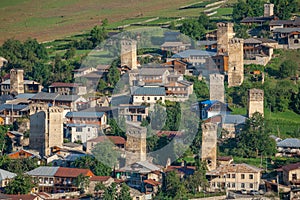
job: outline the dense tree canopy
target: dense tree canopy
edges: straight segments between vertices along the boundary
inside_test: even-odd
[[[28,194],[32,189],[35,185],[31,177],[30,176],[25,174],[19,173],[13,180],[9,182],[7,186],[5,188],[5,193],[8,194]]]
[[[233,20],[237,22],[246,17],[258,17],[263,15],[263,10],[264,8],[263,3],[265,3],[261,0],[238,0],[238,1],[233,7],[233,15],[232,13]]]
[[[90,169],[95,175],[100,176],[106,176],[111,175],[111,173],[112,169],[109,166],[105,165],[94,157],[92,156],[87,156],[89,155],[78,158],[74,162],[74,166],[78,168],[81,168]]]

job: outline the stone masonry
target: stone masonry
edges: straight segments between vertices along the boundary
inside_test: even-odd
[[[127,122],[127,129],[126,134],[127,138],[126,145],[126,165],[128,165],[141,161],[146,161],[146,133],[147,131],[145,127],[142,127],[135,123],[131,122]]]
[[[234,38],[229,40],[228,60],[228,87],[240,86],[243,82],[244,78],[244,64],[243,47],[244,39]]]
[[[10,74],[10,94],[15,95],[22,93],[24,93],[24,71],[21,69],[11,69]]]
[[[132,40],[127,40],[123,39],[125,40],[121,40],[121,66],[126,66],[132,70],[137,69],[137,45],[136,41]]]
[[[234,35],[233,27],[233,23],[217,23],[217,28],[218,26],[217,33],[217,48],[219,53],[223,53],[228,52],[229,46],[229,40],[233,38],[235,34]]]
[[[220,101],[224,103],[225,101],[224,80],[224,75],[214,73],[216,74],[210,74],[210,79],[209,77],[210,83],[210,89],[209,87],[210,93],[210,100],[216,100]]]
[[[264,4],[264,17],[270,17],[274,15],[274,4],[269,4],[271,3],[267,4]]]
[[[216,169],[217,165],[217,128],[218,128],[217,124],[213,123],[203,123],[202,126],[202,141],[201,156],[201,160],[206,162],[207,163],[208,171],[210,171]]]
[[[30,143],[30,148],[36,150],[40,152],[41,156],[47,156],[51,154],[51,148],[54,146],[62,146],[63,142],[63,108],[57,107],[56,106],[50,107],[46,104],[30,104],[30,135],[29,139]]]
[[[248,95],[248,115],[249,119],[255,112],[259,112],[260,113],[264,116],[264,91],[260,89],[250,89]]]

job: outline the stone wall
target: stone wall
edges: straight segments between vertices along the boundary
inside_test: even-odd
[[[244,39],[234,38],[229,41],[228,62],[228,87],[232,87],[241,85],[243,83],[244,75],[244,62],[243,47]]]
[[[224,103],[225,102],[225,98],[224,93],[225,95],[224,86],[224,75],[220,74],[210,74],[210,89],[209,87],[210,93],[210,100],[216,100],[220,101]]]
[[[132,40],[121,40],[121,66],[126,66],[133,70],[133,69],[137,69],[137,54],[136,41]]]
[[[22,93],[24,93],[24,71],[21,69],[11,69],[10,74],[10,94],[16,95]]]
[[[250,89],[248,95],[248,117],[252,117],[252,115],[256,112],[258,112],[264,115],[264,91],[259,89]]]

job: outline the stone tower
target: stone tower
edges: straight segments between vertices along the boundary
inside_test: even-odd
[[[224,93],[225,95],[224,86],[224,75],[215,73],[216,74],[210,74],[210,79],[209,77],[210,83],[210,89],[209,87],[210,95],[210,100],[216,100],[220,101],[224,103],[225,101]]]
[[[10,94],[15,95],[22,93],[24,93],[24,71],[21,69],[11,69],[10,74]]]
[[[264,91],[260,89],[250,89],[248,95],[248,117],[250,118],[256,112],[258,112],[262,114],[263,117],[264,115]]]
[[[244,39],[234,38],[229,40],[228,60],[228,87],[232,87],[241,85],[243,83],[244,75],[244,60],[243,47]]]
[[[219,53],[223,53],[228,52],[229,40],[233,38],[235,34],[234,35],[233,27],[233,23],[217,23],[217,48]]]
[[[218,128],[217,124],[208,122],[210,123],[203,123],[202,126],[202,139],[201,156],[201,160],[206,162],[209,171],[216,169],[217,165],[217,128]]]
[[[270,17],[274,15],[274,4],[268,3],[269,4],[264,4],[264,17]]]
[[[30,143],[30,148],[36,150],[40,152],[41,156],[47,156],[51,154],[51,148],[54,146],[62,146],[63,142],[63,108],[57,107],[56,106],[50,107],[46,104],[30,104],[30,135],[29,139]]]
[[[146,160],[146,133],[147,131],[145,127],[142,127],[138,124],[127,122],[127,129],[126,134],[127,138],[126,145],[126,165],[129,165],[133,163]]]
[[[123,39],[122,41],[121,39],[121,66],[126,66],[130,68],[132,70],[137,69],[137,49],[136,45],[137,45],[136,41],[132,40],[127,40]]]

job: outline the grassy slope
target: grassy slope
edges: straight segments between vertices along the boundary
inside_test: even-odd
[[[122,0],[115,0],[111,1],[101,0],[67,0],[63,1],[59,0],[1,0],[0,5],[0,17],[1,21],[0,28],[0,43],[9,38],[24,39],[31,37],[36,38],[40,41],[50,40],[60,38],[64,36],[79,33],[84,30],[86,30],[99,23],[103,18],[108,18],[110,23],[118,23],[115,25],[125,25],[126,21],[122,23],[121,21],[128,18],[141,17],[143,18],[156,16],[167,17],[194,16],[198,16],[201,10],[197,9],[178,10],[179,7],[185,5],[198,2],[197,0],[166,0],[162,1],[158,0],[144,0],[146,1],[130,0],[127,4]]]

